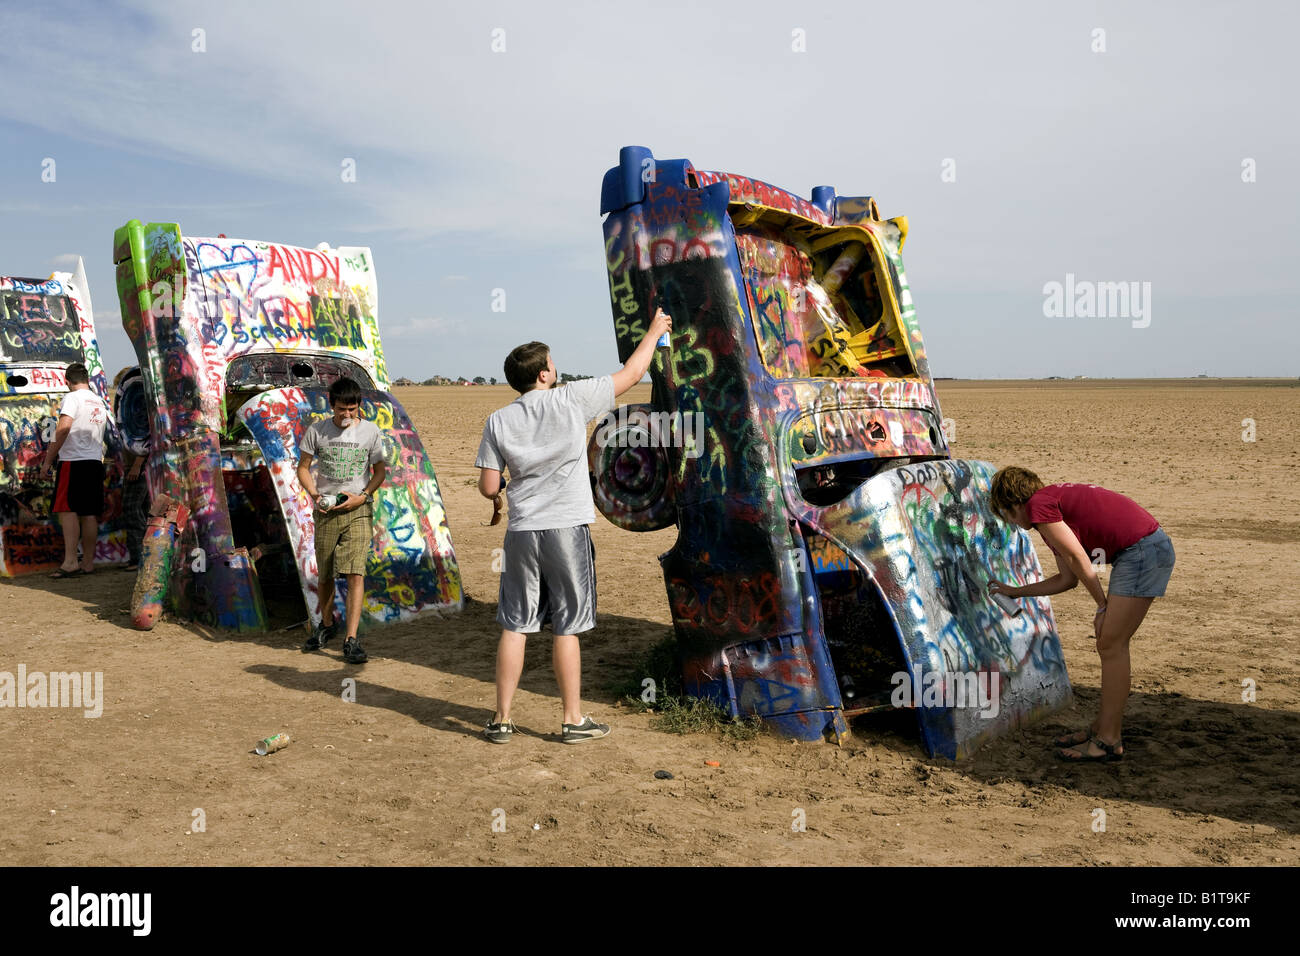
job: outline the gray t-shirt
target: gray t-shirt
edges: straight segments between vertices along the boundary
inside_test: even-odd
[[[616,397],[611,376],[568,383],[560,387],[526,392],[508,406],[493,413],[486,422],[475,467],[509,471],[508,504],[508,528],[512,531],[533,531],[574,527],[594,522],[595,514],[586,457],[586,423],[612,408]]]
[[[375,423],[359,420],[345,429],[335,425],[331,417],[315,422],[306,429],[299,444],[299,451],[314,456],[318,464],[316,486],[321,495],[333,495],[343,492],[360,495],[369,481],[371,466],[385,460],[381,433]]]

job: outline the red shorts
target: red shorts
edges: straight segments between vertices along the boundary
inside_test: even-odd
[[[104,511],[104,490],[105,470],[102,462],[89,460],[64,461],[60,460],[57,467],[52,508],[53,513],[74,513],[83,517],[90,516],[97,517]]]

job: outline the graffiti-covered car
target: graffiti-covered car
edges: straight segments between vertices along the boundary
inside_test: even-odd
[[[39,474],[48,445],[54,436],[61,402],[68,392],[65,373],[69,364],[83,363],[89,372],[91,389],[107,403],[108,387],[97,342],[91,300],[81,259],[73,273],[56,272],[47,280],[0,276],[0,576],[15,576],[56,569],[64,559],[64,544],[61,531],[51,511],[53,482]],[[125,561],[125,535],[120,526],[121,472],[115,428],[106,429],[105,510],[101,515],[94,559],[97,564]]]
[[[363,620],[374,623],[408,619],[420,613],[459,610],[463,605],[461,581],[435,471],[404,409],[391,393],[378,326],[377,285],[370,249],[358,247],[308,249],[259,241],[183,236],[178,224],[131,221],[114,234],[114,257],[123,321],[138,358],[150,417],[148,481],[154,499],[165,494],[187,517],[175,531],[174,556],[158,585],[164,605],[179,616],[234,629],[255,630],[319,617],[319,600],[334,599],[342,616],[343,586],[323,598],[318,592],[312,503],[297,481],[298,443],[307,425],[329,415],[328,387],[340,377],[350,377],[362,387],[361,414],[382,432],[389,473],[374,502],[374,534],[367,572]]]
[[[929,752],[960,758],[994,735],[1066,705],[1071,692],[1048,598],[1025,599],[1014,617],[999,609],[986,590],[990,578],[1024,584],[1042,577],[1029,536],[991,513],[988,496],[992,465],[952,458],[901,259],[908,224],[904,218],[882,219],[872,197],[837,197],[832,187],[815,187],[810,200],[741,175],[696,170],[687,160],[658,160],[644,147],[625,147],[604,180],[601,200],[608,274],[619,358],[626,361],[660,306],[673,317],[673,331],[651,367],[651,405],[620,412],[592,436],[589,453],[598,508],[615,524],[635,531],[677,526],[676,544],[660,558],[687,689],[740,715],[760,715],[779,732],[799,739],[844,738],[848,718],[901,705],[915,707]]]

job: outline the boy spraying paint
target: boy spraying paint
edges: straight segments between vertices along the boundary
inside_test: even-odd
[[[335,635],[337,623],[334,619],[334,575],[341,574],[347,579],[346,636],[343,647],[344,661],[355,664],[365,663],[368,658],[357,637],[364,594],[364,577],[371,546],[373,493],[382,485],[387,473],[381,434],[377,426],[360,418],[360,388],[352,379],[340,378],[328,390],[333,417],[315,422],[305,430],[299,446],[298,481],[315,503],[315,550],[318,568],[320,620],[303,647],[304,653],[320,649]],[[311,474],[312,459],[320,459],[316,477]]]
[[[513,350],[505,361],[505,378],[521,397],[489,416],[475,464],[480,470],[478,488],[484,497],[495,500],[503,493],[502,470],[508,469],[511,477],[508,520],[497,619],[502,626],[496,665],[497,704],[484,735],[493,743],[507,743],[516,731],[509,709],[523,669],[526,634],[539,631],[548,616],[554,633],[553,664],[563,706],[561,738],[568,745],[606,737],[611,729],[581,713],[581,661],[578,635],[595,627],[596,592],[594,554],[588,526],[596,519],[585,455],[586,424],[612,407],[615,399],[639,382],[650,366],[658,340],[673,328],[669,315],[657,309],[646,334],[623,368],[612,374],[555,388],[558,376],[547,345],[534,341]]]

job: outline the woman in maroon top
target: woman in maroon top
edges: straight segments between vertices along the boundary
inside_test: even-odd
[[[1013,466],[997,471],[991,483],[991,507],[1006,520],[1027,530],[1036,527],[1057,558],[1058,572],[1050,578],[1020,588],[994,581],[989,590],[1012,598],[1053,595],[1083,583],[1098,605],[1093,626],[1102,667],[1100,712],[1090,728],[1057,739],[1058,757],[1076,761],[1109,761],[1123,758],[1122,718],[1130,687],[1129,644],[1155,597],[1163,596],[1176,559],[1171,541],[1150,514],[1126,496],[1093,485],[1068,483],[1045,486],[1035,473]],[[1111,563],[1109,596],[1103,591],[1094,567]]]

